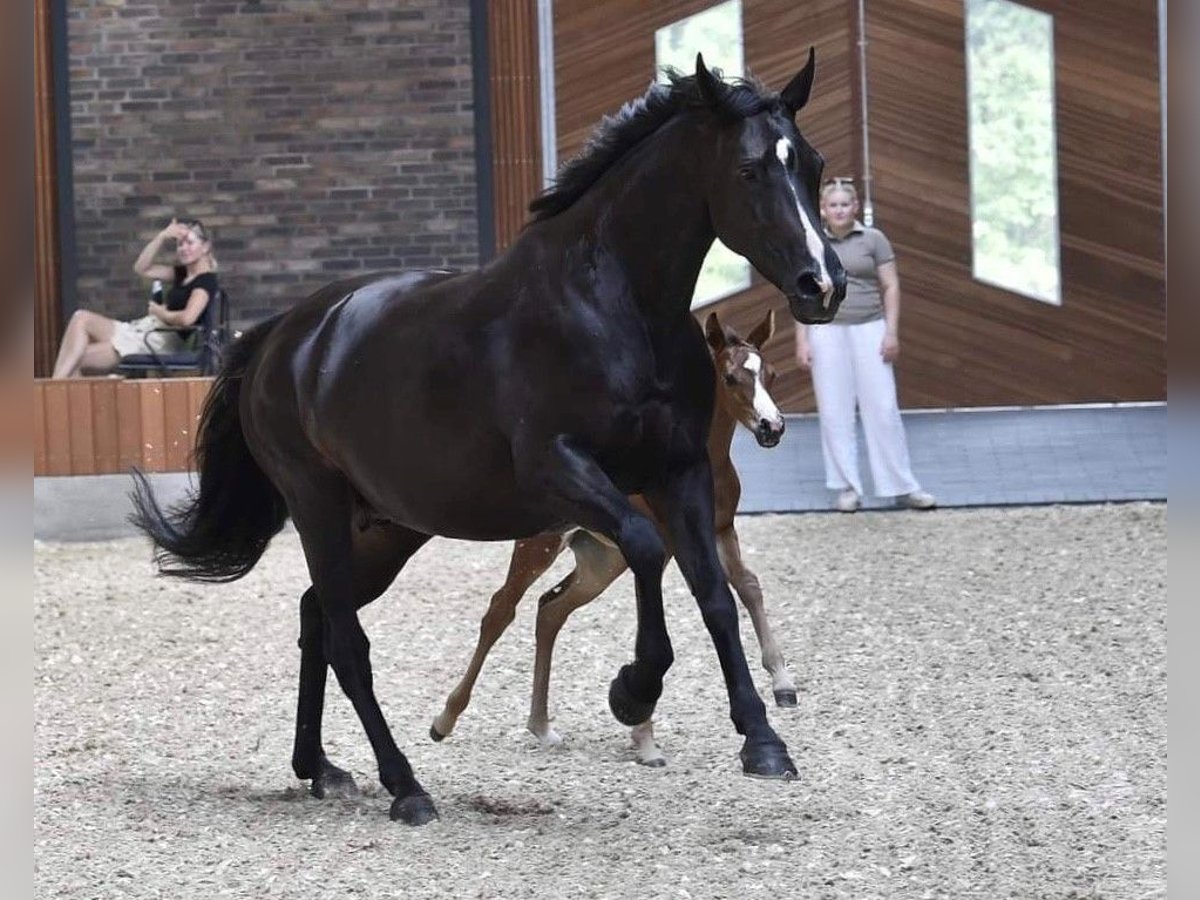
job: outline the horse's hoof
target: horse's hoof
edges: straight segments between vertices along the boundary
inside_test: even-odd
[[[390,808],[390,817],[392,821],[400,821],[413,826],[421,826],[440,817],[432,800],[426,793],[416,793],[401,797],[394,798]]]
[[[650,768],[662,768],[667,766],[667,759],[663,756],[658,756],[654,757],[644,758],[638,757],[637,762],[641,765]]]
[[[431,725],[429,731],[430,738],[435,742],[442,742],[448,735],[443,734],[437,730],[436,725]]]
[[[358,795],[358,788],[351,774],[326,761],[322,763],[320,775],[312,779],[310,787],[311,794],[318,799],[348,799]]]
[[[796,689],[786,689],[784,690],[774,690],[775,701],[778,707],[796,707],[799,703]]]
[[[747,741],[740,753],[744,774],[751,777],[784,780],[794,780],[797,776],[797,770],[782,742],[765,743],[752,746]]]
[[[624,684],[620,673],[611,681],[608,699],[611,711],[615,717],[620,723],[629,727],[633,727],[649,720],[652,716],[656,705],[654,701],[648,702],[638,700],[632,696]]]

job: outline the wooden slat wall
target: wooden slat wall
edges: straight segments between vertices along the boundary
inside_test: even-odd
[[[656,29],[713,5],[709,0],[673,0],[651,5],[632,0],[610,0],[601,4],[575,0],[559,0],[554,4],[556,107],[560,161],[579,152],[599,119],[645,91],[655,74],[654,37]],[[799,116],[800,129],[827,160],[827,175],[857,171],[859,152],[855,92],[854,4],[836,0],[796,3],[791,0],[743,0],[744,56],[748,72],[772,88],[781,89],[804,64],[810,44],[817,49],[817,76],[810,105]],[[756,275],[750,289],[701,310],[702,317],[715,308],[722,319],[746,334],[762,318],[768,306],[775,307],[779,333],[767,346],[767,357],[781,373],[773,392],[784,408],[793,411],[811,407],[811,381],[793,365],[791,318],[781,293]]]
[[[34,0],[35,43],[34,47],[35,103],[34,114],[35,136],[35,214],[34,218],[35,244],[35,351],[34,362],[36,375],[48,375],[52,369],[62,325],[60,306],[61,285],[58,240],[54,95],[52,73],[52,48],[50,18],[50,0]]]
[[[188,378],[123,380],[103,378],[84,378],[67,380],[34,380],[34,475],[91,475],[125,473],[134,465],[148,472],[187,471],[191,466],[196,427],[212,378]]]
[[[1165,399],[1165,302],[1156,3],[1152,0],[1035,0],[1025,5],[1054,14],[1063,302],[1058,308],[977,282],[972,277],[963,2],[959,0],[872,0],[868,6],[869,78],[876,220],[895,243],[904,294],[900,383],[902,405],[932,407]]]
[[[489,86],[491,91],[494,215],[496,252],[503,252],[525,223],[528,204],[542,188],[540,133],[539,62],[538,57],[536,0],[493,0],[488,6]]]

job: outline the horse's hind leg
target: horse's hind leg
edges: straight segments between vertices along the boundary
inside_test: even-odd
[[[310,587],[301,598],[301,632],[299,640],[301,656],[295,739],[292,762],[293,770],[298,778],[311,781],[310,792],[319,799],[328,796],[351,796],[358,790],[350,774],[334,765],[327,759],[321,739],[324,698],[327,676],[327,663],[323,646],[324,638],[324,623],[315,589]]]
[[[480,635],[467,670],[459,682],[448,696],[442,712],[435,718],[430,730],[432,740],[440,741],[452,732],[460,715],[469,703],[473,688],[489,651],[514,618],[516,607],[528,589],[551,565],[561,552],[565,542],[565,534],[546,534],[515,542],[506,582],[493,596],[480,624]]]
[[[353,503],[350,487],[341,479],[310,469],[293,472],[303,489],[287,496],[288,506],[301,539],[312,580],[325,622],[325,656],[360,718],[376,756],[381,784],[394,796],[390,816],[416,826],[438,817],[435,805],[415,777],[407,759],[397,746],[374,694],[368,641],[358,617],[358,603],[355,593],[355,557],[351,518]],[[424,538],[408,531],[417,547]]]
[[[744,565],[735,528],[731,526],[716,535],[717,548],[722,565],[731,583],[749,614],[761,649],[763,666],[772,676],[774,698],[779,707],[794,707],[798,704],[796,688],[766,616],[761,588],[757,576]]]
[[[544,745],[557,745],[562,739],[550,726],[548,711],[548,691],[554,644],[561,628],[572,612],[592,601],[627,569],[625,560],[618,550],[603,543],[585,531],[579,531],[571,538],[570,545],[576,561],[575,569],[554,587],[540,598],[536,626],[536,653],[532,697],[527,727]]]
[[[310,790],[318,798],[353,795],[357,788],[351,775],[330,762],[325,753],[321,740],[324,699],[328,666],[325,650],[325,623],[315,589],[310,587],[301,598],[301,660],[295,738],[292,766],[298,778],[311,781]],[[384,524],[353,532],[355,598],[358,607],[366,605],[385,591],[406,561],[429,538],[425,536]]]

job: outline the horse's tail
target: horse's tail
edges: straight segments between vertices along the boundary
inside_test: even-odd
[[[144,474],[134,469],[135,489],[131,496],[135,509],[129,520],[153,540],[159,573],[200,581],[229,582],[244,576],[257,564],[271,539],[284,525],[289,514],[283,497],[259,467],[250,452],[243,433],[239,411],[239,396],[244,373],[265,338],[279,321],[277,317],[255,326],[234,342],[203,406],[195,448],[200,489],[166,512],[160,507]]]

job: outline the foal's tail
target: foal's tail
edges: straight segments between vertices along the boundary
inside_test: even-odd
[[[200,488],[180,504],[163,512],[144,474],[134,469],[135,489],[131,496],[135,509],[129,520],[151,538],[156,546],[155,557],[160,573],[197,581],[220,582],[234,581],[248,573],[260,559],[272,537],[282,528],[289,514],[283,498],[256,463],[246,443],[239,415],[239,396],[244,373],[259,347],[279,319],[275,318],[257,325],[233,343],[203,407],[197,438],[196,457]]]

